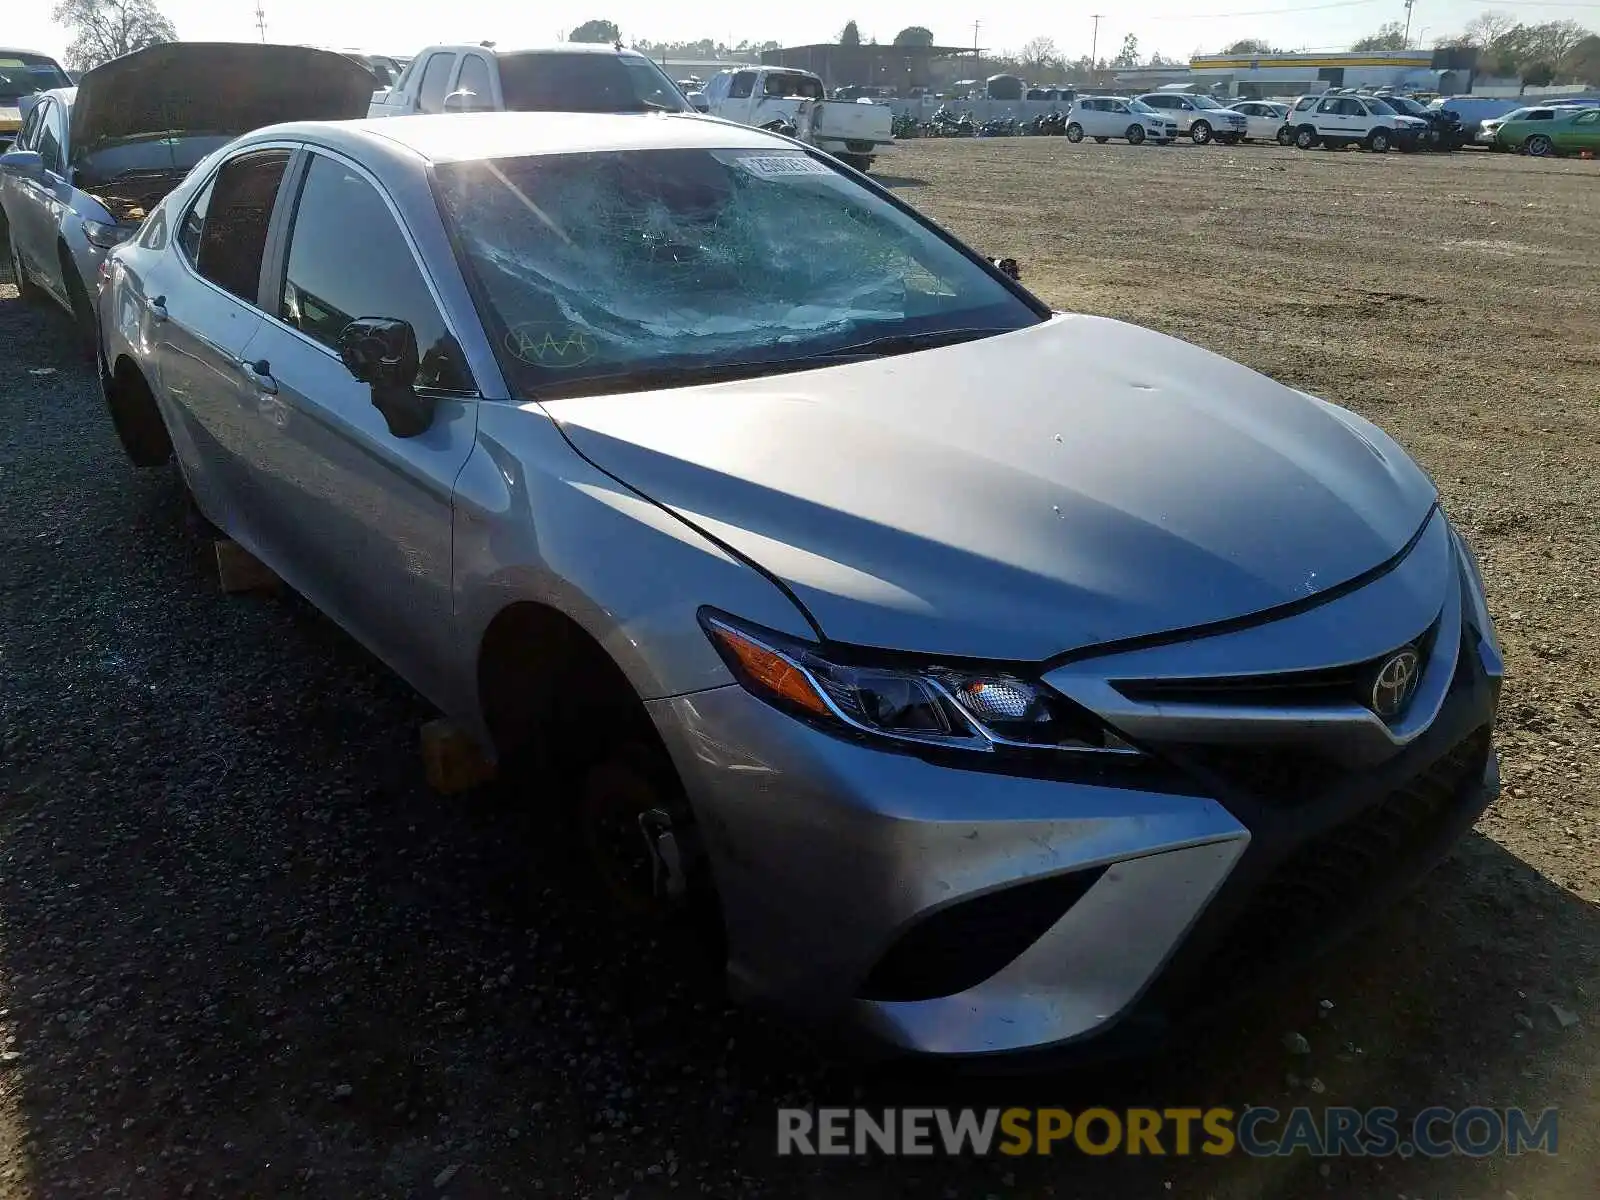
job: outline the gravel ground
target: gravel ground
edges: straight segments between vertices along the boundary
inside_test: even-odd
[[[1484,558],[1511,670],[1501,731],[1507,794],[1450,860],[1379,928],[1213,1029],[1188,1057],[1006,1082],[853,1065],[758,1015],[728,1010],[691,944],[592,927],[549,885],[559,855],[519,797],[500,789],[444,801],[423,787],[415,736],[427,706],[295,597],[222,597],[170,476],[137,474],[119,457],[91,375],[69,352],[64,317],[0,299],[0,1196],[796,1196],[1591,1197],[1600,1156],[1600,870],[1595,604],[1600,443],[1600,164],[1493,158],[1307,154],[1270,148],[1116,148],[1029,141],[911,143],[882,165],[894,187],[990,253],[1018,256],[1029,284],[1055,303],[1156,324],[1355,408],[1391,429],[1432,471]],[[1334,1162],[1087,1158],[958,1163],[778,1161],[772,1154],[776,1105],[872,1103],[1513,1105],[1562,1107],[1559,1157]],[[1289,1031],[1305,1036],[1310,1057],[1284,1050]]]

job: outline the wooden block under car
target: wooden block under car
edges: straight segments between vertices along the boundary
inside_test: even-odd
[[[282,582],[274,572],[237,543],[228,539],[218,539],[213,542],[220,586],[223,592],[228,594],[256,591],[276,590]]]
[[[426,722],[421,729],[421,745],[426,777],[431,788],[438,793],[448,795],[462,792],[489,782],[495,775],[495,766],[475,740],[453,722],[444,717]]]

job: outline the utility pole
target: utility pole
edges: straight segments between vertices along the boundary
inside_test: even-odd
[[[1104,14],[1090,14],[1094,23],[1093,27],[1092,44],[1090,60],[1091,79],[1098,68],[1097,52],[1098,26]]]
[[[982,64],[979,55],[979,32],[981,25],[981,20],[975,20],[973,23],[973,46],[975,69],[977,72],[977,66]]]
[[[1404,0],[1404,6],[1406,13],[1404,40],[1405,45],[1408,49],[1410,42],[1409,35],[1412,15],[1412,11],[1415,0]]]
[[[255,11],[256,23],[260,39],[264,44],[266,40],[266,18],[263,4],[258,1]]]

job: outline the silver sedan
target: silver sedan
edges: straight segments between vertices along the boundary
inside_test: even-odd
[[[1061,313],[873,183],[787,138],[690,115],[494,114],[269,127],[214,153],[112,257],[99,303],[106,397],[127,451],[142,465],[176,459],[201,511],[489,747],[551,817],[623,909],[684,906],[720,919],[734,993],[862,1029],[893,1048],[942,1055],[1000,1054],[1147,1036],[1371,916],[1442,856],[1497,792],[1491,730],[1503,670],[1477,569],[1422,470],[1370,422],[1181,341],[1110,319]]]

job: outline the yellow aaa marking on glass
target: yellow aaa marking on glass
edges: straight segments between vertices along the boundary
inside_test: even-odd
[[[554,369],[562,369],[578,367],[590,361],[596,353],[596,345],[593,337],[583,330],[540,323],[524,323],[509,329],[506,339],[509,351],[518,359],[531,364]]]

